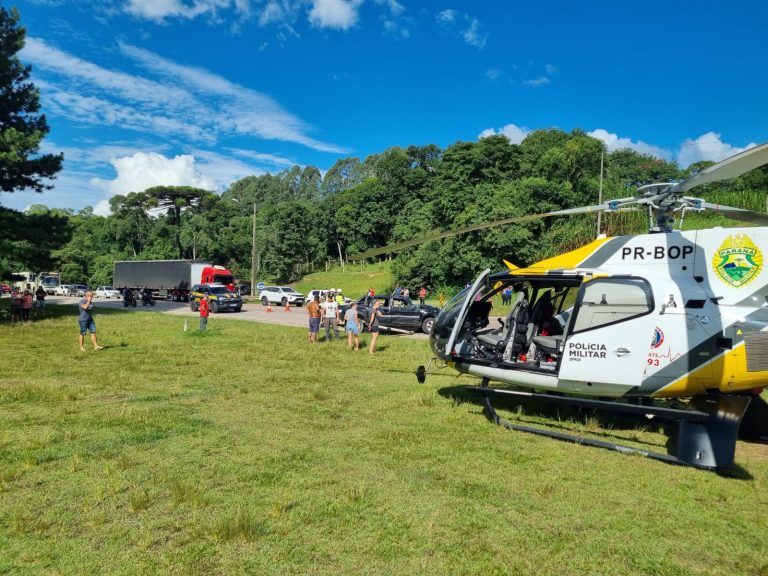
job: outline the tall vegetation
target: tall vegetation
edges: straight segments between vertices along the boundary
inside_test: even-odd
[[[603,143],[578,130],[571,132],[551,129],[532,132],[518,145],[499,135],[472,142],[458,142],[442,150],[436,145],[395,147],[365,158],[341,158],[322,177],[317,167],[295,167],[276,174],[250,176],[236,182],[220,195],[186,187],[158,187],[112,198],[110,217],[95,216],[89,208],[67,217],[75,232],[72,241],[53,253],[66,280],[110,283],[113,260],[190,258],[211,260],[229,267],[243,280],[250,277],[254,205],[256,222],[255,251],[257,278],[292,283],[308,272],[347,262],[350,254],[440,231],[503,218],[597,203],[600,184],[600,157],[604,155],[603,199],[625,197],[641,184],[686,177],[691,170],[681,171],[676,164],[630,150],[606,153]],[[414,247],[392,256],[395,279],[404,285],[448,288],[465,284],[483,267],[499,268],[503,257],[522,266],[589,242],[597,233],[594,215],[543,220],[478,231]],[[697,189],[696,193],[729,204],[764,211],[768,177],[765,167],[734,180]],[[604,217],[602,231],[611,234],[644,232],[648,219],[641,213],[623,213]]]
[[[26,32],[19,24],[19,12],[14,8],[9,10],[0,5],[0,193],[11,193],[23,190],[41,191],[51,188],[50,181],[62,167],[63,154],[39,154],[40,144],[49,131],[45,115],[40,112],[39,93],[30,79],[31,67],[22,63],[17,54],[24,47]],[[59,214],[45,210],[26,214],[0,207],[0,275],[8,273],[12,265],[18,262],[24,267],[42,268],[50,264],[51,249],[61,245],[69,236],[68,219]]]

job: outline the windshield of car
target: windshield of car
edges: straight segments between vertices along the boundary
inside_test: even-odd
[[[298,293],[296,290],[290,287],[282,287],[280,288],[283,292],[292,293]]]
[[[209,287],[210,293],[213,294],[226,294],[231,292],[227,289],[228,288],[221,286],[223,287]]]

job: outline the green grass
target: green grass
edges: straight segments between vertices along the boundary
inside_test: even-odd
[[[0,574],[126,575],[359,574],[768,575],[768,460],[764,446],[739,444],[736,478],[509,431],[490,424],[459,387],[474,381],[445,369],[418,386],[412,371],[430,357],[426,340],[381,336],[379,354],[355,353],[336,343],[308,346],[305,330],[211,317],[208,333],[182,332],[182,319],[153,313],[98,312],[96,319],[103,351],[78,352],[74,309],[53,306],[47,319],[15,328],[0,314]],[[646,431],[624,431],[591,419],[581,422],[554,415],[553,424],[663,443],[663,436]],[[539,420],[540,415],[517,410],[511,416]]]
[[[347,265],[344,271],[337,266],[326,272],[317,272],[306,276],[294,286],[299,292],[306,294],[313,289],[320,289],[341,288],[348,297],[356,299],[364,295],[367,290],[372,287],[376,293],[382,293],[393,288],[394,282],[389,262],[380,262],[372,264],[365,264],[362,269],[360,265]]]

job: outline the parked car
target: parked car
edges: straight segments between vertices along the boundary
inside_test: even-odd
[[[10,285],[4,283],[0,283],[0,294],[11,293],[12,290]]]
[[[121,299],[121,294],[119,290],[115,289],[111,286],[100,286],[95,290],[94,295],[96,298],[103,297],[107,299],[114,298]]]
[[[259,296],[261,303],[265,306],[269,304],[278,304],[282,306],[293,305],[300,307],[304,304],[305,299],[303,295],[291,287],[277,286],[266,286],[260,290]]]
[[[54,288],[54,295],[61,296],[69,296],[73,293],[73,289],[72,285],[68,284],[62,284]]]
[[[71,287],[71,294],[77,297],[84,297],[85,293],[89,288],[86,284],[76,284]]]
[[[312,289],[306,296],[305,301],[309,302],[313,300],[316,295],[320,298],[320,302],[324,302],[328,293],[331,292],[335,294],[342,293],[341,289]],[[344,303],[348,304],[353,300],[343,295]]]
[[[367,325],[373,305],[373,300],[378,300],[380,304],[380,311],[382,315],[379,324],[381,330],[396,332],[412,332],[421,331],[427,334],[431,332],[435,319],[440,312],[439,308],[429,305],[422,306],[403,296],[376,296],[372,299],[367,296],[358,299],[358,317]],[[339,310],[342,318],[349,305],[342,305]]]
[[[208,295],[210,310],[213,313],[226,310],[233,310],[236,312],[240,312],[242,308],[242,298],[237,294],[231,291],[223,284],[199,284],[193,286],[189,296],[190,306],[191,310],[195,311],[199,310],[199,304],[204,295]]]

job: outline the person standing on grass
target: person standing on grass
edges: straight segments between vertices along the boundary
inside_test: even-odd
[[[100,350],[104,348],[97,343],[96,326],[92,315],[93,303],[93,291],[87,290],[84,296],[79,302],[79,326],[80,330],[79,341],[80,351],[85,352],[86,350],[84,345],[85,335],[89,330],[94,350]]]
[[[331,327],[333,330],[337,341],[340,340],[338,327],[339,315],[339,309],[337,304],[334,299],[333,295],[329,293],[324,307],[322,316],[324,329],[325,329],[325,341],[330,342]]]
[[[22,311],[22,297],[17,287],[13,287],[11,295],[11,304],[10,308],[11,314],[11,319],[12,323],[21,321]]]
[[[379,309],[381,301],[375,300],[371,311],[371,315],[369,319],[369,324],[371,335],[371,340],[369,348],[369,354],[374,354],[379,333],[379,321],[382,316],[381,312]]]
[[[321,309],[319,301],[320,299],[317,294],[307,306],[307,309],[309,317],[309,331],[308,335],[309,343],[312,344],[316,343],[321,319]]]
[[[30,313],[33,306],[33,297],[30,290],[25,290],[22,296],[22,321],[30,321]]]
[[[352,302],[346,311],[344,316],[345,324],[348,340],[348,348],[352,349],[354,339],[354,347],[355,351],[359,351],[359,335],[361,327],[357,312],[357,302]]]
[[[425,305],[426,292],[427,294],[426,288],[422,286],[420,289],[419,294],[420,305],[423,306]]]
[[[209,314],[209,299],[206,293],[200,301],[199,310],[200,319],[199,324],[199,331],[206,331]]]
[[[39,286],[35,294],[35,307],[38,311],[38,315],[44,311],[46,293],[45,289],[41,286]]]

